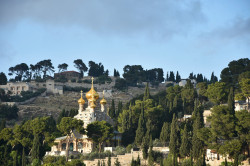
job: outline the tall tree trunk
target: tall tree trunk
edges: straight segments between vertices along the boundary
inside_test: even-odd
[[[102,143],[99,143],[99,153],[101,153],[101,149]]]

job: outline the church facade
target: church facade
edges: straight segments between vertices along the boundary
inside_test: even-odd
[[[100,101],[101,108],[100,110],[96,110],[97,102],[99,98],[99,94],[95,91],[93,84],[93,77],[92,80],[92,86],[89,92],[86,93],[86,97],[88,101],[87,106],[88,107],[84,108],[85,101],[83,98],[83,93],[81,90],[81,97],[78,101],[79,107],[78,113],[74,118],[81,120],[84,122],[84,128],[86,129],[88,124],[89,124],[95,121],[100,121],[104,120],[113,125],[115,125],[113,121],[107,114],[106,104],[107,102],[104,97],[104,93],[103,92],[103,97]],[[85,135],[80,134],[76,131],[72,131],[70,135],[65,136],[57,138],[56,138],[54,142],[56,144],[52,147],[50,152],[46,152],[46,155],[61,156],[66,155],[66,150],[68,145],[69,153],[71,155],[82,153],[89,153],[93,151],[95,145],[93,141]],[[119,135],[114,138],[116,142],[121,140],[121,137]]]

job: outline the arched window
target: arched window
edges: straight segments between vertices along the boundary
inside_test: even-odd
[[[62,146],[62,150],[66,150],[66,143],[63,143]]]

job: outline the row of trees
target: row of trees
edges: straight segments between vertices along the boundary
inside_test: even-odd
[[[165,81],[163,80],[169,81],[178,82],[182,79],[177,70],[176,77],[173,71],[167,72],[166,79],[164,79],[163,72],[162,68],[157,68],[146,70],[143,69],[141,65],[126,65],[123,69],[123,76],[126,81],[128,85],[136,86],[137,83],[144,82],[159,83]],[[35,64],[30,64],[30,67],[25,63],[18,64],[15,66],[9,68],[9,75],[14,77],[15,81],[29,80],[39,78],[45,78],[55,72],[55,68],[52,63],[50,59],[42,60]],[[77,59],[73,61],[73,62],[76,69],[80,72],[81,76],[84,76],[84,73],[88,71],[88,75],[91,76],[98,77],[104,75],[109,75],[109,70],[104,70],[104,66],[100,62],[99,64],[92,61],[88,61],[88,67],[81,59]],[[223,70],[221,75],[225,81],[230,81],[233,74],[235,79],[235,73],[233,69],[230,69],[238,65],[239,67],[241,64],[241,68],[248,63],[249,59],[238,60],[236,64],[231,62],[228,68],[226,68]],[[198,73],[197,75],[190,73],[189,79],[195,79],[199,82],[208,82],[213,83],[219,79],[212,73],[210,81],[201,74]],[[67,63],[63,63],[58,65],[58,72],[67,71],[68,65]],[[114,76],[119,78],[120,73],[114,68]],[[241,70],[246,70],[245,68]],[[0,78],[2,77],[0,74]],[[1,85],[1,78],[0,83]]]
[[[144,151],[144,156],[149,160],[153,160],[155,152],[147,153],[151,145],[151,139],[160,138],[162,145],[169,145],[171,153],[168,158],[164,160],[163,165],[177,165],[177,157],[188,158],[190,159],[182,161],[190,164],[195,163],[198,165],[204,165],[205,161],[205,151],[204,147],[206,146],[212,149],[216,149],[219,154],[228,155],[234,159],[235,165],[238,165],[238,161],[243,159],[245,155],[240,155],[242,151],[249,151],[249,134],[250,126],[249,122],[250,114],[246,111],[234,112],[234,94],[244,100],[249,98],[250,81],[249,76],[249,71],[242,71],[238,76],[237,86],[228,88],[229,84],[225,82],[216,82],[209,84],[206,82],[199,82],[196,90],[189,80],[184,88],[177,86],[167,88],[166,92],[161,92],[155,96],[151,96],[147,86],[144,94],[130,101],[125,107],[118,117],[118,129],[123,135],[123,145],[134,143]],[[208,120],[211,124],[210,128],[204,127],[203,114],[204,108],[211,108],[214,104],[212,115]],[[185,122],[177,121],[177,117],[181,118],[184,114],[192,114],[192,119]],[[212,80],[216,80],[215,76],[212,74]],[[229,106],[219,106],[226,103]]]
[[[0,165],[14,165],[16,166],[21,165],[25,165],[29,163],[39,163],[43,158],[45,152],[50,150],[50,148],[54,143],[54,139],[59,136],[64,135],[70,134],[71,131],[75,130],[82,134],[86,133],[88,137],[92,139],[96,145],[98,145],[99,153],[101,150],[102,144],[107,141],[113,137],[113,127],[105,121],[97,121],[90,124],[88,126],[85,130],[83,127],[83,121],[79,120],[69,117],[62,117],[57,125],[55,121],[52,117],[43,117],[41,118],[37,118],[24,122],[20,125],[16,125],[12,128],[5,128],[5,124],[1,125],[0,136],[0,150],[1,148],[0,157]],[[68,139],[66,149],[66,162],[68,159],[69,141]]]

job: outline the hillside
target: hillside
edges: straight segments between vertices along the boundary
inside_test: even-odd
[[[37,117],[45,116],[49,116],[51,115],[56,119],[61,111],[64,109],[67,110],[74,109],[78,109],[78,104],[77,102],[80,97],[80,91],[79,93],[66,91],[63,95],[48,95],[44,97],[38,96],[32,103],[24,105],[19,105],[19,116],[18,121],[20,122],[25,119],[31,119]],[[137,96],[144,93],[144,86],[143,88],[133,87],[129,87],[127,91],[125,92],[120,91],[116,90],[109,91],[105,94],[105,98],[107,101],[107,107],[112,104],[111,103],[112,99],[116,100],[115,101],[115,105],[117,106],[119,101],[122,101],[123,104],[127,103],[128,101]],[[165,90],[165,86],[160,86],[157,88],[150,88],[150,93],[153,95],[160,91]],[[100,108],[99,99],[98,102],[96,109],[100,109]],[[102,98],[102,92],[98,92],[100,96],[100,98],[98,99]],[[87,101],[85,97],[85,93],[84,95],[84,100]],[[87,103],[85,103],[85,108],[87,105]]]

